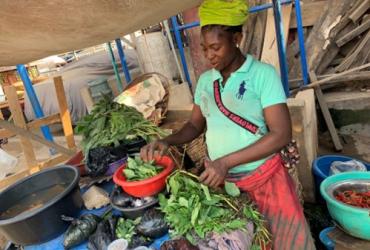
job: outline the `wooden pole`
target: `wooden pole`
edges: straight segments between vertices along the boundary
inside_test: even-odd
[[[334,146],[337,151],[341,151],[343,148],[342,143],[341,145],[340,139],[338,135],[328,107],[321,89],[320,86],[316,86],[314,87],[316,96],[322,112],[327,126],[331,136]],[[314,72],[310,72],[310,79],[313,81],[318,81]]]
[[[59,77],[54,77],[54,84],[57,98],[60,112],[60,117],[65,137],[69,148],[72,149],[76,147],[74,139],[72,124],[67,102],[64,88],[62,78],[61,76],[57,76]]]
[[[332,79],[333,80],[337,78],[341,77],[353,72],[362,70],[363,69],[370,67],[370,63],[368,63],[361,66],[350,69],[337,74],[333,74],[333,75],[323,79],[314,81],[312,83],[305,86],[302,86],[302,88],[298,89],[292,91],[291,94],[294,94],[302,90],[310,88],[313,88],[317,86],[321,86],[325,84],[333,83]]]
[[[15,87],[13,86],[6,86],[4,89],[12,116],[14,121],[15,126],[10,123],[9,124],[15,127],[16,126],[20,128],[21,129],[27,129],[27,125],[20,105],[18,99],[18,98]],[[29,141],[27,137],[22,136],[20,141],[21,141],[22,148],[25,155],[25,158],[27,162],[28,167],[31,168],[37,166],[37,162],[36,158],[31,141]],[[5,122],[7,121],[1,120],[1,122]]]

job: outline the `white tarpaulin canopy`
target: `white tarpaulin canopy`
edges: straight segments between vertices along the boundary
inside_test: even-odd
[[[106,42],[159,22],[182,11],[199,5],[202,0],[86,0],[82,1],[70,0],[50,0],[46,1],[32,0],[0,0],[0,66],[7,66],[22,63],[26,63],[52,55],[88,47]]]

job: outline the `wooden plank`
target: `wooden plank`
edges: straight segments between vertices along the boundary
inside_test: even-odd
[[[59,77],[54,77],[54,83],[57,99],[59,106],[60,116],[65,137],[67,142],[67,146],[71,149],[76,147],[76,145],[74,139],[72,124],[67,102],[64,88],[62,78],[61,76],[57,76]]]
[[[361,36],[354,39],[350,42],[346,44],[340,48],[339,54],[343,56],[343,60],[342,61],[349,55],[354,53],[356,49],[361,42],[361,41],[363,38],[363,36],[361,40]]]
[[[353,237],[348,234],[337,228],[336,228],[327,235],[335,242],[335,249],[350,250],[370,249],[370,242],[365,240],[363,240]]]
[[[349,20],[350,18],[353,22],[357,22],[360,18],[361,16],[365,14],[370,7],[370,0],[362,0],[362,2],[354,11],[353,10],[349,16]]]
[[[250,54],[256,59],[260,59],[262,51],[264,38],[265,34],[266,25],[267,17],[267,12],[265,11],[255,13],[256,17],[257,15],[255,25],[252,31],[250,32],[253,32],[252,40],[247,51]],[[266,3],[270,1],[266,0],[257,0],[255,5],[261,5]]]
[[[329,45],[332,43],[332,39],[336,37],[336,36],[342,29],[336,28],[341,22],[343,18],[342,17],[349,9],[351,7],[352,1],[334,0],[329,1],[325,11],[321,16],[317,22],[312,29],[305,43],[306,49],[308,69],[311,71],[316,71],[322,60],[325,55],[326,50],[329,49]],[[296,78],[301,76],[301,69],[300,58],[298,57],[291,66],[290,72],[290,78]],[[348,22],[342,27],[344,28],[348,23]]]
[[[43,162],[41,162],[35,166],[31,167],[28,169],[15,174],[8,177],[3,180],[0,181],[0,190],[27,176],[31,174],[35,173],[41,170],[42,169],[57,165],[64,162],[70,158],[74,153],[69,155],[62,154],[58,154],[47,160]],[[41,119],[39,119],[32,124],[26,124],[30,127],[35,128],[41,127],[39,126],[49,124],[54,123],[54,121],[60,121],[60,117],[59,114],[57,114]],[[5,129],[1,129],[0,131],[5,131],[9,133],[14,133]],[[50,147],[56,148],[54,144]]]
[[[80,93],[83,100],[86,106],[88,113],[90,113],[93,108],[94,104],[94,102],[92,98],[88,87],[86,86],[82,88],[81,87]]]
[[[349,10],[347,7],[347,11],[344,14],[342,18],[340,20],[338,24],[333,28],[333,32],[336,33],[337,33],[344,28],[347,24],[351,22],[351,20],[349,17],[354,10],[360,5],[363,0],[355,0],[349,2]]]
[[[322,59],[319,66],[317,67],[316,72],[317,74],[321,74],[325,72],[332,61],[337,55],[339,53],[340,49],[337,45],[336,43],[330,43],[325,53],[325,55]],[[356,25],[352,23],[348,23],[338,34],[338,36],[342,36],[342,35],[346,34],[352,30],[356,27]]]
[[[11,111],[13,118],[15,126],[25,129],[27,128],[26,122],[20,105],[18,101],[18,97],[14,86],[6,86],[4,89],[8,102],[10,111]],[[37,161],[36,158],[31,141],[27,140],[29,139],[21,136],[21,141],[22,149],[24,153],[27,164],[29,168],[33,167],[37,165]],[[15,133],[17,132],[15,131],[11,131]]]
[[[40,169],[44,169],[50,167],[55,166],[64,162],[70,159],[70,157],[62,154],[57,154],[57,155],[45,161],[40,163],[39,166]]]
[[[342,57],[338,58],[336,58],[331,61],[330,66],[337,66],[345,59]]]
[[[7,101],[0,103],[0,109],[7,108],[9,107],[9,105]],[[24,98],[18,98],[18,100],[21,105],[24,104]]]
[[[107,81],[109,86],[111,89],[114,97],[118,96],[120,93],[117,86],[116,81]],[[88,99],[91,99],[91,102],[93,102],[92,99],[90,98]],[[88,90],[88,92],[90,96],[90,92]]]
[[[368,33],[365,39],[367,39],[367,41],[363,48],[361,50],[358,54],[355,61],[352,63],[350,67],[357,67],[364,64],[369,61],[368,60],[370,55],[370,31],[368,31]]]
[[[329,75],[329,76],[324,78],[317,81],[312,82],[309,84],[302,87],[302,89],[313,88],[317,86],[321,86],[325,84],[329,84],[340,80],[345,78],[351,76],[350,74],[354,72],[359,71],[363,69],[368,68],[370,67],[370,63],[367,63],[367,64],[357,67],[351,69],[340,73],[334,74]],[[361,72],[355,73],[360,75],[362,79],[356,79],[359,80],[367,80],[370,74],[369,71],[365,71],[367,72]],[[292,94],[296,93],[297,91],[302,90],[300,89],[298,90],[293,92]],[[351,79],[352,78],[348,79],[351,80]]]
[[[4,189],[5,188],[19,180],[29,175],[29,170],[27,169],[7,177],[4,179],[0,181],[0,190]]]
[[[16,135],[16,134],[12,132],[5,129],[0,129],[0,137],[1,139],[6,138],[12,137]]]
[[[243,25],[243,35],[242,40],[240,43],[240,48],[241,52],[245,55],[249,50],[253,38],[254,32],[251,32],[256,26],[257,19],[258,13],[251,13],[248,17],[248,18],[247,22]],[[249,2],[249,6],[252,7],[252,6],[256,6],[256,0],[250,0]]]
[[[280,72],[280,68],[278,52],[277,45],[276,35],[274,23],[274,17],[273,10],[269,9],[267,12],[267,19],[265,35],[264,43],[262,51],[261,60],[263,62],[270,64],[274,66],[278,72]],[[282,17],[284,37],[285,42],[284,46],[286,46],[288,35],[289,29],[289,25],[291,18],[292,4],[282,6]]]
[[[370,19],[367,19],[366,21],[359,26],[343,36],[342,36],[336,40],[336,44],[340,47],[341,47],[345,44],[350,41],[354,38],[358,36],[370,28]]]
[[[328,2],[327,0],[323,1],[307,2],[301,2],[301,7],[302,21],[303,27],[313,26],[318,20],[325,10],[325,8]],[[293,9],[292,12],[290,23],[290,28],[297,28],[296,16],[295,9]]]
[[[366,62],[367,57],[365,58],[358,58],[358,56],[363,50],[367,52],[370,48],[370,31],[368,31],[366,35],[361,41],[354,52],[348,55],[342,63],[335,68],[336,72],[341,72],[350,68],[353,64],[355,61],[359,63],[360,64],[355,66],[357,66],[361,65]]]
[[[314,88],[317,99],[325,121],[332,139],[334,146],[337,151],[342,151],[343,147],[341,143],[335,127],[326,102],[320,86],[317,86]],[[311,81],[317,81],[317,78],[314,72],[310,71],[310,77]]]
[[[361,81],[370,80],[370,71],[362,71],[358,72],[351,72],[353,73],[341,72],[346,74],[342,75],[334,74],[326,74],[317,76],[319,80],[319,85],[321,85],[325,86],[324,84],[328,85],[338,83],[342,83],[354,81]],[[290,86],[293,88],[297,88],[303,84],[303,79],[301,78],[299,79],[293,79],[289,81]],[[325,81],[323,82],[320,81]]]
[[[327,51],[323,53],[325,53],[325,55],[316,70],[318,74],[320,74],[324,73],[327,69],[328,67],[340,51],[339,47],[335,44],[334,43],[330,45]]]
[[[16,126],[9,122],[8,121],[0,120],[0,127],[2,127],[28,139],[31,139],[36,141],[51,148],[54,148],[59,152],[72,157],[75,153],[75,151],[61,146],[53,142],[48,141],[43,138],[42,137],[22,128]]]
[[[60,114],[55,114],[42,118],[36,119],[32,121],[27,124],[27,128],[31,130],[32,129],[39,129],[40,127],[49,125],[57,123],[61,121],[60,116]]]

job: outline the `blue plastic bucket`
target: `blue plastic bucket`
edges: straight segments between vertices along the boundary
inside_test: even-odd
[[[323,180],[327,178],[329,176],[329,172],[331,164],[335,161],[343,161],[358,160],[347,156],[337,155],[325,155],[317,158],[313,161],[312,166],[314,176],[316,193],[316,197],[317,197],[319,201],[323,201],[322,197],[319,190],[320,190],[320,186]],[[370,164],[362,161],[359,161],[363,163],[364,163],[368,170],[369,172],[370,170]]]
[[[328,233],[335,229],[333,228],[335,227],[330,227],[326,228],[320,232],[319,236],[321,243],[325,246],[327,250],[333,250],[335,249],[335,245],[334,241],[333,241],[329,238]]]

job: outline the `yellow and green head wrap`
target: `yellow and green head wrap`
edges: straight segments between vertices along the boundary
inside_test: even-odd
[[[200,25],[202,27],[206,25],[215,25],[236,26],[243,25],[247,19],[248,15],[248,5],[246,0],[205,0],[202,4],[199,9]]]

